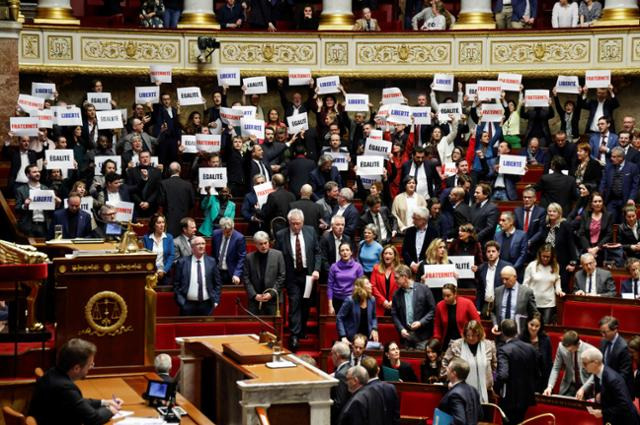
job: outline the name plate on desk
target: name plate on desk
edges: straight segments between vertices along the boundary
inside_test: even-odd
[[[252,364],[257,364],[270,362],[273,358],[273,350],[266,345],[258,344],[254,341],[250,341],[246,342],[224,343],[222,345],[224,354],[238,363],[243,365]],[[290,352],[283,349],[281,354],[290,354]]]

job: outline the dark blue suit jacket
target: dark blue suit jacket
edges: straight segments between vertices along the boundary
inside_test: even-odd
[[[324,186],[328,181],[335,181],[341,189],[343,187],[342,180],[340,173],[336,167],[333,165],[329,174],[328,178],[321,172],[319,168],[314,169],[309,176],[309,184],[311,184],[313,191],[312,200],[316,201],[324,196],[325,191]]]
[[[192,256],[188,256],[180,259],[177,263],[174,278],[174,291],[178,305],[181,306],[185,305],[191,277],[191,266]],[[215,304],[219,304],[221,291],[221,280],[219,271],[217,265],[216,260],[212,257],[204,255],[205,279],[205,285],[207,293]]]
[[[481,405],[478,391],[473,387],[462,381],[451,388],[442,398],[438,407],[439,409],[453,417],[452,425],[458,425],[477,424],[481,414]]]
[[[603,417],[602,418],[603,423],[632,425],[636,425],[640,424],[640,417],[637,410],[633,404],[633,400],[626,385],[622,376],[613,369],[605,365],[602,376],[602,381],[596,380],[596,393],[601,393],[601,405]]]
[[[530,215],[529,226],[526,233],[527,235],[528,244],[535,247],[542,236],[542,230],[545,224],[546,210],[538,205],[534,205]],[[518,207],[514,209],[515,219],[515,225],[517,229],[524,230],[524,222],[525,212],[524,207]]]
[[[640,176],[638,168],[635,164],[625,161],[622,168],[623,178],[622,193],[623,191],[623,201],[631,200],[635,200],[638,192]],[[612,188],[615,169],[612,164],[608,164],[605,168],[600,186],[600,191],[604,198],[605,203],[609,203],[610,189]]]
[[[628,280],[624,280],[621,285],[621,293],[633,293],[632,280],[630,279],[626,279]],[[640,295],[640,291],[639,293],[636,295]]]
[[[353,204],[350,204],[343,213],[343,216],[345,220],[345,224],[344,233],[348,236],[353,239],[354,236],[360,221],[360,216],[357,210]],[[336,214],[339,209],[338,204],[333,208],[332,217]]]
[[[441,180],[439,175],[436,170],[434,165],[429,162],[430,161],[425,160],[422,164],[427,178],[428,188],[428,192],[430,197],[435,197],[438,193],[441,186]],[[401,177],[400,181],[403,182],[406,177],[410,174],[413,162],[412,158],[402,164],[401,171]]]
[[[63,225],[63,238],[65,239],[90,237],[92,232],[91,225],[91,217],[89,213],[81,210],[78,213],[77,232],[73,235],[69,233],[69,226],[67,214],[67,209],[59,209],[54,212],[49,234],[51,240],[54,236],[55,225]]]
[[[604,102],[603,107],[603,116],[606,116],[612,119],[610,129],[611,132],[615,132],[615,122],[613,119],[613,111],[619,107],[619,102],[617,97],[612,98],[608,97]],[[593,98],[594,99],[584,100],[583,103],[583,107],[589,110],[589,115],[585,129],[585,133],[589,132],[593,119],[597,120],[601,117],[596,117],[595,114],[598,107],[598,103],[597,99]]]
[[[322,262],[322,256],[320,250],[320,244],[314,227],[310,226],[304,225],[301,232],[304,239],[307,263],[306,275],[310,275],[315,271],[321,272]],[[291,232],[289,227],[279,230],[276,234],[274,248],[281,251],[285,259],[286,270],[287,274],[287,284],[293,284],[293,278],[296,274],[294,261],[295,255],[292,249],[290,241]]]
[[[233,230],[227,249],[226,263],[228,272],[233,276],[243,277],[244,263],[246,255],[246,242],[244,236],[236,230]],[[212,254],[219,266],[221,263],[221,258],[219,258],[223,237],[223,233],[222,229],[216,229],[212,235]]]
[[[339,338],[346,337],[351,341],[358,331],[361,317],[361,309],[359,303],[354,302],[353,297],[348,297],[343,303],[341,308],[337,314],[337,329]],[[367,318],[368,328],[367,337],[370,335],[372,330],[377,330],[378,327],[376,315],[376,309],[375,300],[372,296],[368,301],[367,306]]]
[[[599,133],[592,133],[589,138],[589,142],[591,149],[591,157],[595,159],[599,159],[600,155],[599,150],[600,146],[601,136]],[[607,147],[609,150],[618,145],[618,136],[610,131],[608,136],[607,143]],[[609,153],[607,153],[607,159],[610,157]]]
[[[152,117],[153,129],[153,137],[159,137],[161,130],[162,123],[167,123],[166,137],[176,138],[180,131],[180,123],[176,108],[171,107],[173,118],[169,116],[168,112],[162,104],[158,103],[153,105]]]
[[[525,12],[526,6],[526,0],[511,0],[512,9],[512,16],[511,21],[516,22],[521,20]],[[537,0],[530,0],[530,17],[537,18]],[[503,9],[503,0],[497,0],[494,11],[497,13],[501,12]]]
[[[477,275],[479,280],[478,285],[476,299],[476,305],[481,312],[484,301],[486,290],[486,277],[488,269],[488,261],[486,261],[478,268]],[[494,285],[494,289],[500,286],[502,286],[502,282],[500,274],[502,270],[505,266],[511,266],[512,264],[507,261],[500,259],[498,259],[493,285]]]
[[[527,237],[523,230],[517,230],[517,228],[511,237],[512,239],[508,256],[508,258],[512,260],[514,268],[519,271],[524,267],[524,263],[526,259],[527,249]],[[500,231],[495,234],[495,241],[499,243],[502,248],[505,240],[504,232]],[[501,250],[501,259],[504,254]]]
[[[164,272],[168,273],[172,266],[174,261],[175,255],[175,247],[173,238],[171,234],[166,233],[167,238],[163,239],[163,244]],[[153,246],[153,241],[149,234],[143,236],[144,249],[152,250]]]

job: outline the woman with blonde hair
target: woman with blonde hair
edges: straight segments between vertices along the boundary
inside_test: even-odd
[[[376,301],[376,314],[379,316],[390,316],[392,305],[392,298],[397,288],[394,271],[396,267],[400,264],[400,256],[395,246],[389,244],[384,247],[380,255],[380,262],[374,266],[371,275],[371,281],[373,294]]]
[[[375,301],[372,292],[371,283],[367,277],[361,276],[354,281],[353,295],[345,300],[337,315],[337,331],[340,338],[343,342],[350,342],[356,334],[366,335],[371,340],[378,342],[378,325],[376,316]]]
[[[561,283],[563,292],[568,293],[569,273],[574,271],[577,257],[572,228],[568,221],[563,216],[563,210],[560,204],[553,202],[547,206],[546,226],[542,228],[542,236],[540,239],[543,243],[550,244],[555,250],[561,278]]]
[[[446,243],[443,239],[439,238],[435,238],[429,245],[425,253],[425,259],[419,263],[417,272],[417,276],[421,278],[425,274],[426,265],[451,264],[451,262],[448,258],[448,255]]]
[[[537,308],[541,315],[544,324],[555,323],[556,315],[556,295],[562,297],[566,294],[562,291],[559,267],[553,247],[549,244],[545,244],[538,250],[536,260],[530,262],[525,271],[524,276],[523,285],[531,288],[534,293]]]

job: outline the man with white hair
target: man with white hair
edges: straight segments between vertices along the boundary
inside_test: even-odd
[[[165,353],[161,353],[156,356],[154,360],[154,368],[156,373],[163,381],[168,382],[173,382],[173,378],[171,377],[170,373],[172,366],[172,361],[171,356]]]
[[[220,228],[215,230],[212,235],[212,253],[217,262],[223,286],[231,284],[240,285],[240,279],[243,274],[245,257],[246,257],[246,242],[243,234],[234,229],[234,220],[229,217],[222,217],[219,222]]]
[[[403,241],[402,250],[402,255],[404,263],[411,267],[414,273],[417,271],[419,262],[424,259],[425,253],[430,243],[439,236],[437,229],[432,226],[428,226],[429,214],[429,210],[425,207],[418,207],[413,210],[412,218],[413,220],[413,226],[407,228]]]
[[[355,246],[351,238],[344,233],[345,223],[344,216],[336,215],[331,218],[331,231],[323,235],[319,242],[323,261],[323,271],[326,276],[330,267],[336,262],[340,260],[339,252],[339,248],[342,243],[349,243],[352,247],[352,252],[355,252]]]
[[[338,385],[331,388],[331,398],[333,401],[331,408],[331,424],[337,424],[342,409],[349,398],[349,393],[346,378],[346,373],[350,366],[349,358],[350,356],[350,349],[348,344],[343,342],[335,342],[331,350],[331,358],[335,368],[333,375],[339,381]]]
[[[339,215],[345,217],[345,228],[344,233],[352,239],[359,224],[359,215],[358,211],[352,203],[354,196],[353,191],[348,188],[342,188],[339,193],[338,198],[338,204],[333,209],[332,216]]]
[[[493,324],[492,333],[497,336],[502,334],[499,328],[499,323],[506,319],[512,319],[517,323],[519,331],[524,330],[528,319],[532,317],[534,313],[538,312],[533,291],[528,287],[521,285],[517,280],[517,273],[515,268],[511,265],[503,267],[500,274],[503,285],[495,288],[495,298],[494,307],[491,316]]]
[[[312,286],[314,281],[319,279],[322,261],[317,235],[313,227],[304,225],[304,213],[298,209],[292,209],[287,215],[288,227],[277,232],[275,238],[275,248],[281,251],[285,257],[287,294],[289,299],[289,325],[291,333],[290,348],[293,351],[297,350],[299,339],[305,337],[305,329],[312,297],[309,292],[308,297],[303,297],[307,286]]]
[[[582,269],[575,274],[574,293],[576,295],[603,296],[612,297],[616,296],[616,291],[615,284],[610,271],[597,267],[596,258],[590,253],[581,254],[580,260]]]
[[[276,306],[277,298],[275,292],[280,296],[285,280],[285,262],[281,251],[270,248],[268,234],[263,231],[258,231],[253,235],[253,240],[257,250],[248,254],[244,262],[244,275],[243,280],[248,296],[248,306],[250,311],[257,315],[275,315],[277,304]]]
[[[357,424],[366,424],[370,423],[369,410],[371,399],[368,391],[363,390],[369,380],[369,375],[365,368],[361,366],[353,366],[347,370],[346,378],[348,389],[351,394],[351,397],[342,410],[338,424],[340,425]]]

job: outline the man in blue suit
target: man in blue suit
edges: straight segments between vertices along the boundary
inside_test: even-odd
[[[71,192],[68,198],[68,207],[65,209],[59,209],[54,212],[48,238],[53,239],[56,225],[62,225],[62,239],[82,238],[89,237],[92,231],[91,226],[91,217],[89,213],[81,210],[81,196],[76,192]]]
[[[638,168],[636,165],[630,162],[624,161],[624,149],[620,147],[614,147],[611,151],[611,161],[605,168],[603,176],[600,186],[600,191],[603,196],[607,209],[610,213],[614,214],[615,219],[615,223],[622,223],[622,208],[625,204],[634,205],[638,192],[640,176]]]
[[[192,255],[179,260],[176,266],[176,272],[174,278],[174,290],[176,301],[180,308],[180,315],[185,316],[191,316],[195,315],[206,316],[210,315],[220,302],[221,286],[220,274],[215,259],[209,256],[205,255],[206,243],[203,237],[196,236],[191,241]]]
[[[173,109],[171,95],[164,92],[161,96],[161,103],[153,104],[152,119],[154,137],[159,138],[158,143],[157,154],[161,163],[168,169],[170,162],[177,160],[178,148],[178,143],[181,132],[181,126],[179,117],[180,113],[180,107],[174,108]]]
[[[479,311],[484,312],[485,308],[485,304],[489,307],[488,303],[494,302],[495,298],[495,289],[502,285],[501,273],[504,266],[512,266],[512,264],[504,260],[500,259],[500,245],[495,241],[488,241],[485,245],[485,255],[486,261],[478,268],[477,275],[477,287],[476,306]]]
[[[606,116],[598,117],[597,126],[599,132],[595,133],[591,133],[589,141],[591,148],[591,156],[595,159],[599,160],[604,164],[608,159],[612,149],[618,144],[618,136],[610,131],[611,123],[611,119]]]
[[[545,225],[546,214],[546,210],[536,204],[536,190],[532,187],[526,187],[522,194],[523,206],[515,208],[514,212],[515,218],[515,226],[517,230],[522,230],[526,233],[527,237],[529,253],[530,259],[534,253],[532,251],[538,244],[542,236],[542,231]]]
[[[522,275],[524,268],[527,252],[527,237],[524,231],[516,229],[514,224],[515,220],[514,213],[510,211],[506,211],[501,213],[499,222],[501,230],[495,234],[495,240],[501,247],[500,258],[511,263],[518,273],[519,278]]]
[[[345,222],[344,234],[353,239],[359,223],[360,219],[358,211],[352,203],[354,196],[353,191],[348,188],[342,188],[339,193],[338,200],[338,204],[333,209],[332,217],[336,215],[344,216]],[[315,223],[309,223],[309,225],[315,226]]]
[[[452,425],[477,424],[480,418],[481,410],[481,405],[478,391],[473,387],[464,382],[470,371],[470,367],[467,361],[461,358],[456,358],[447,365],[446,371],[450,389],[442,398],[437,408],[453,417]]]
[[[222,217],[219,223],[221,228],[214,231],[212,235],[212,254],[216,261],[220,271],[221,281],[223,285],[233,284],[239,286],[244,269],[244,263],[246,255],[246,243],[244,235],[234,229],[234,219],[227,217]]]

